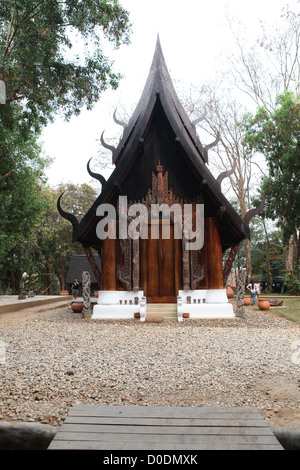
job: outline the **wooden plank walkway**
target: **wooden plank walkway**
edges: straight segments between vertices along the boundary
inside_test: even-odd
[[[65,421],[49,446],[48,450],[196,450],[282,450],[282,447],[256,408],[173,407],[106,406],[94,405],[75,405],[70,411]]]

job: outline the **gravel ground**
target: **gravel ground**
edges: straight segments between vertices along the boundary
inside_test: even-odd
[[[197,406],[256,406],[272,427],[300,428],[300,366],[299,355],[294,349],[300,340],[300,326],[257,310],[246,309],[246,319],[186,321],[182,323],[174,321],[159,323],[142,323],[137,320],[115,321],[97,321],[85,320],[69,308],[57,310],[42,310],[37,308],[16,314],[0,314],[0,420],[36,421],[53,425],[60,425],[74,403],[93,403],[112,405]]]

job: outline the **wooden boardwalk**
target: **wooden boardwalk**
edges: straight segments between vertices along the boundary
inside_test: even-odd
[[[48,449],[53,450],[196,450],[279,450],[283,449],[256,408],[165,407],[76,405],[70,411],[65,421],[55,436]]]

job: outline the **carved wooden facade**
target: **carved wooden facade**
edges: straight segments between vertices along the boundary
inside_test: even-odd
[[[104,291],[128,290],[134,292],[143,291],[149,302],[173,302],[180,290],[211,289],[222,289],[239,243],[249,235],[248,218],[245,224],[221,192],[221,183],[224,173],[216,180],[208,169],[208,150],[217,142],[204,146],[200,141],[196,131],[196,122],[191,122],[177,97],[165,63],[160,44],[158,40],[149,76],[139,103],[128,124],[120,123],[125,130],[117,148],[106,145],[102,134],[101,143],[111,150],[115,169],[107,181],[100,175],[92,171],[88,162],[88,172],[102,184],[102,192],[80,223],[71,215],[64,212],[58,199],[59,212],[73,224],[73,239],[98,252],[101,258],[101,281],[98,275],[100,289]],[[185,237],[176,238],[177,226],[183,222],[176,212],[171,212],[170,239],[163,238],[164,217],[154,217],[151,208],[153,204],[179,205],[182,209],[184,204],[204,204],[204,246],[198,250],[186,250]],[[119,216],[127,216],[127,227],[131,221],[129,214],[120,214],[119,196],[127,196],[128,208],[137,203],[143,204],[147,209],[147,214],[141,222],[140,229],[143,236],[135,240],[130,237],[123,238],[119,236]],[[116,210],[116,239],[98,240],[96,229],[99,218],[96,214],[98,206],[104,203],[111,203]],[[223,268],[223,256],[226,268],[224,277]],[[227,264],[227,249],[230,253]],[[87,250],[90,259],[92,251]],[[193,209],[191,218],[196,213]],[[151,233],[157,234],[153,239]]]

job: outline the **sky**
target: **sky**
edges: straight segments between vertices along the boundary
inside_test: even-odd
[[[233,36],[229,27],[228,18],[235,22],[240,21],[243,25],[242,30],[245,38],[250,44],[255,42],[259,33],[260,22],[274,24],[287,4],[294,10],[300,10],[299,0],[253,0],[247,2],[239,0],[150,0],[119,0],[123,7],[129,11],[132,25],[131,44],[121,46],[119,50],[104,50],[114,62],[114,69],[123,75],[119,88],[115,91],[108,90],[103,93],[100,100],[91,111],[83,110],[78,117],[73,117],[68,123],[59,117],[46,127],[42,136],[44,154],[52,158],[53,162],[47,172],[48,182],[52,187],[62,182],[71,182],[77,184],[92,183],[86,168],[88,160],[92,157],[91,167],[94,172],[101,172],[97,156],[101,145],[99,141],[101,133],[105,131],[105,140],[121,136],[122,128],[113,122],[113,113],[116,108],[123,112],[132,113],[140,97],[148,75],[154,52],[158,33],[168,69],[177,91],[179,86],[187,89],[191,86],[200,86],[217,74],[222,56],[233,50],[234,44]]]

